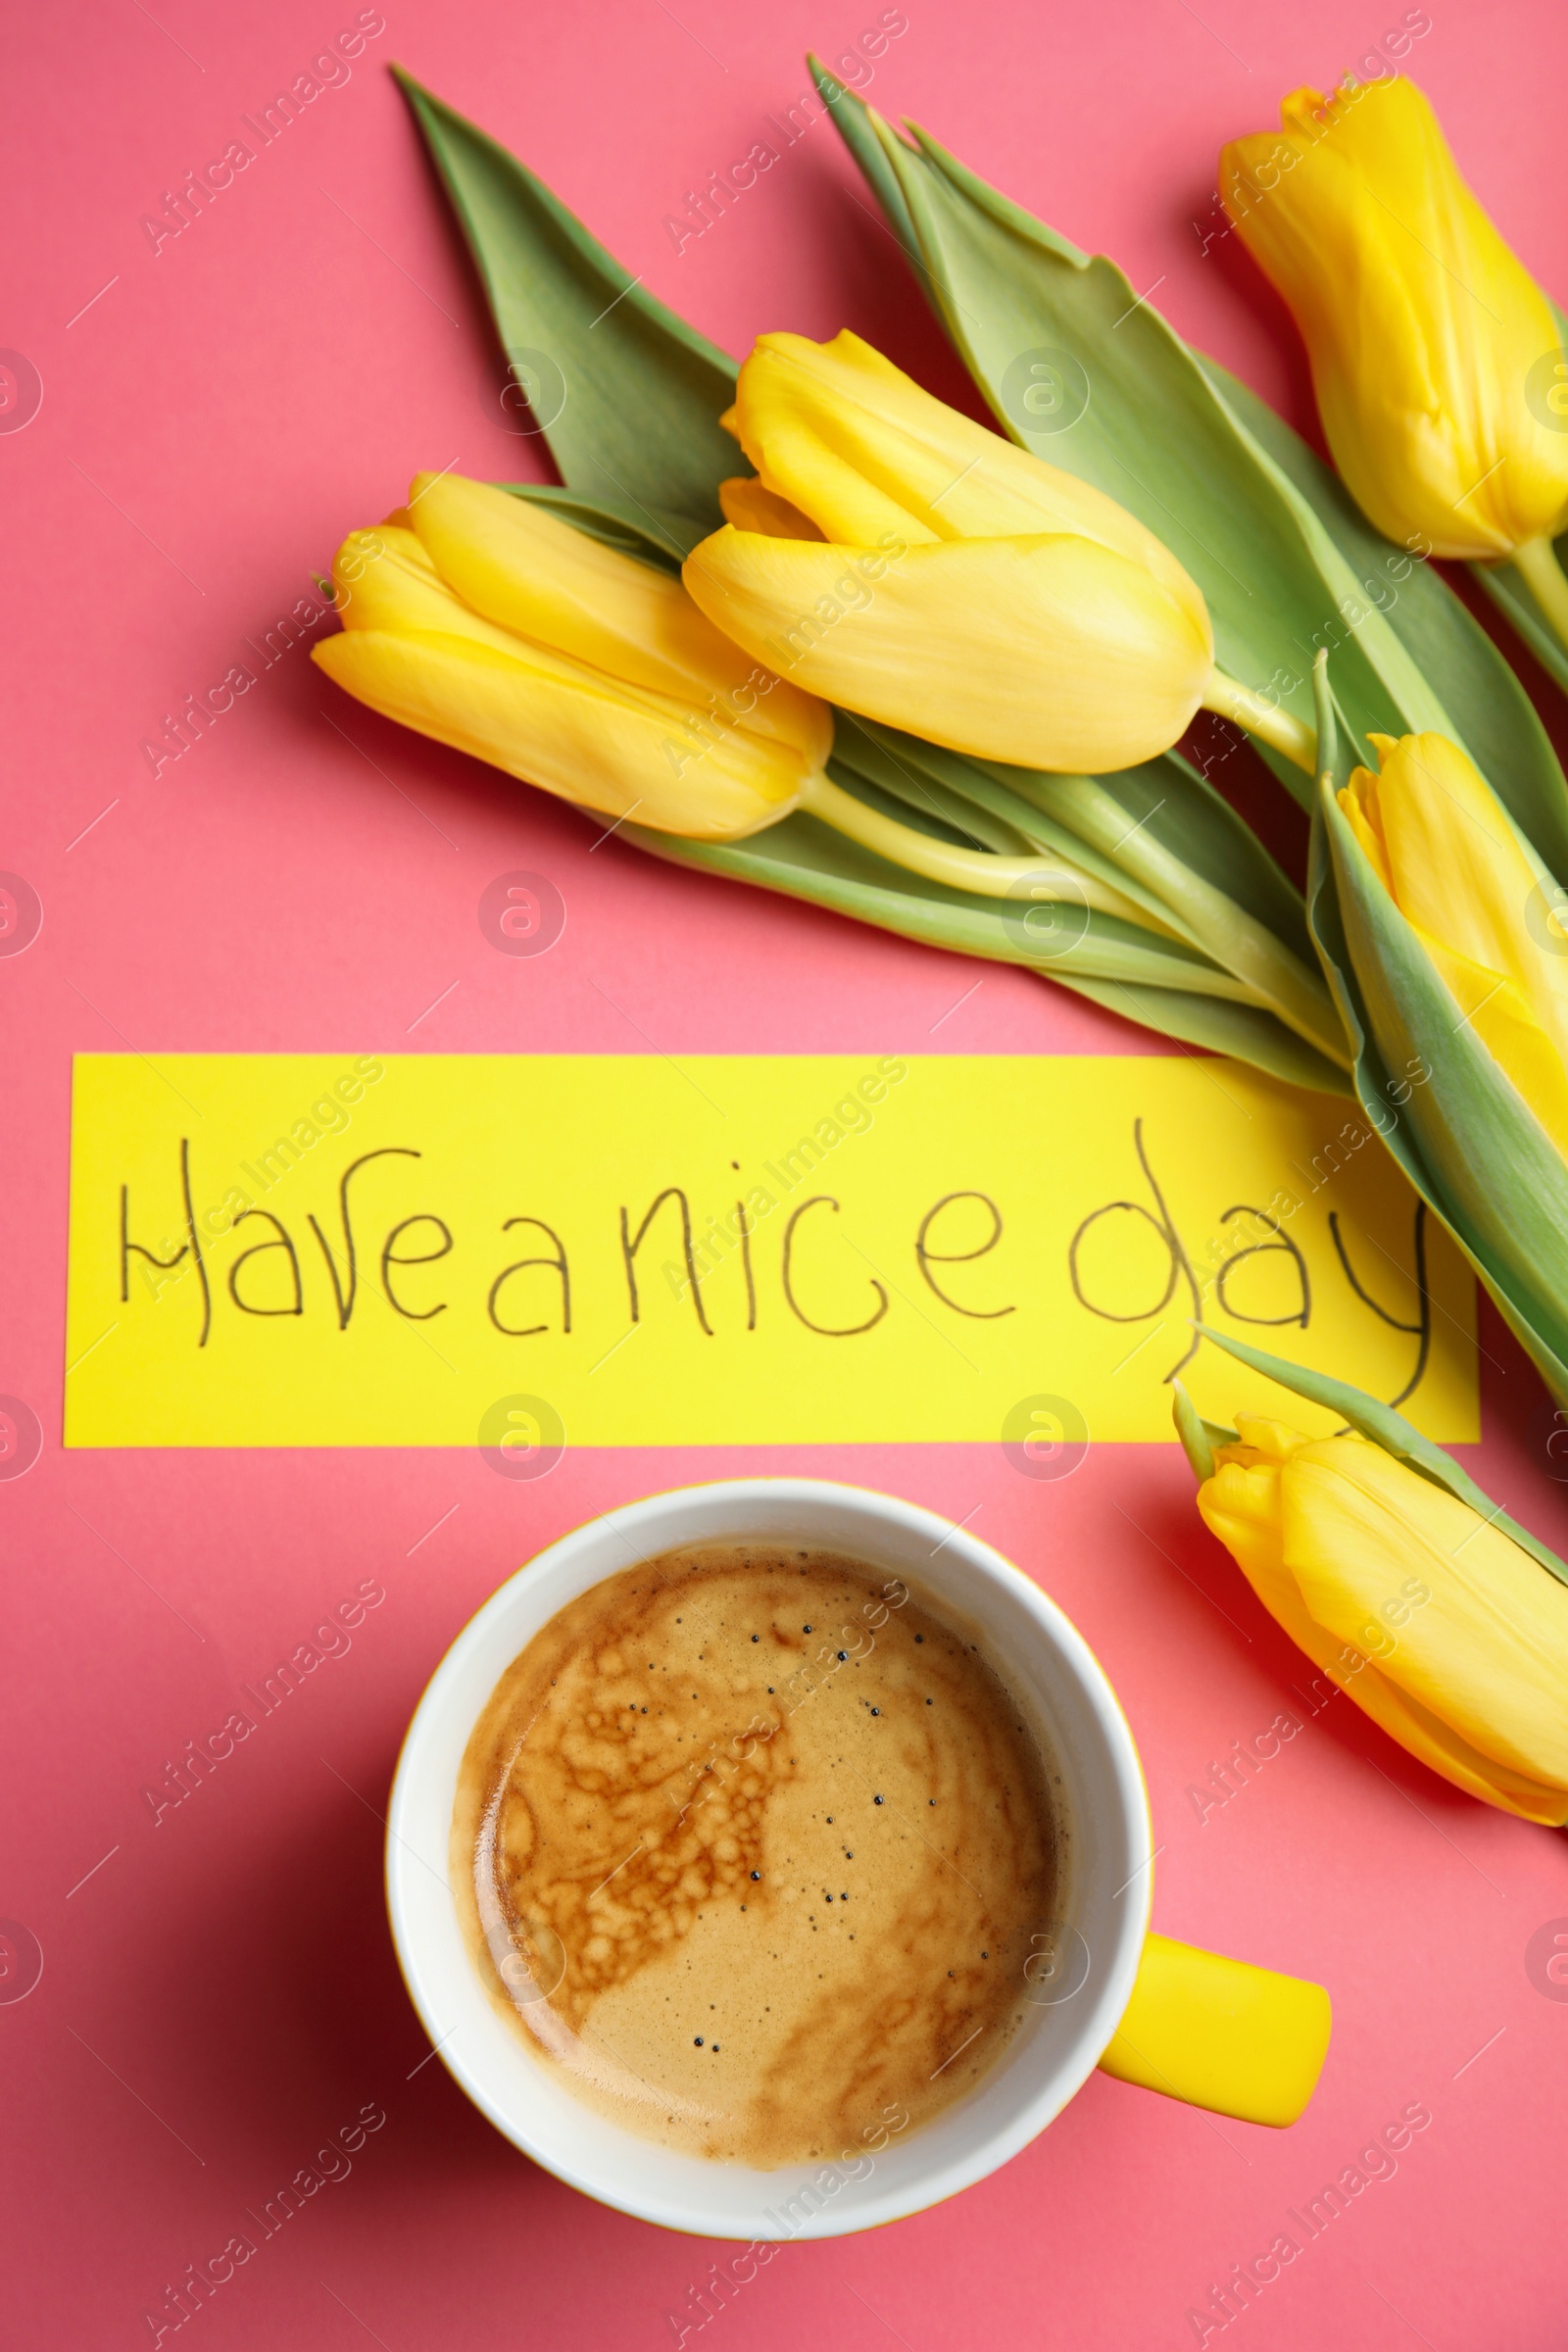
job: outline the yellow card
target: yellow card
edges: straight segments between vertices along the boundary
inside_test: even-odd
[[[1027,1466],[1059,1475],[1090,1440],[1168,1440],[1174,1368],[1212,1420],[1259,1406],[1316,1428],[1328,1422],[1195,1338],[1194,1319],[1397,1400],[1431,1438],[1478,1437],[1473,1283],[1446,1236],[1425,1215],[1352,1102],[1293,1092],[1234,1063],[1188,1057],[350,1055],[79,1055],[74,1066],[65,1442],[71,1446],[480,1445],[512,1475],[539,1475],[565,1446],[1001,1441]]]

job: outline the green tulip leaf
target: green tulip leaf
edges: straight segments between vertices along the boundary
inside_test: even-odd
[[[1032,848],[1062,858],[1139,904],[1155,920],[1177,926],[1193,945],[1200,943],[1185,911],[1185,888],[1195,873],[1205,882],[1217,872],[1222,889],[1237,879],[1224,868],[1225,840],[1216,845],[1178,835],[1172,855],[1187,861],[1178,881],[1152,889],[1132,844],[1153,819],[1156,840],[1167,841],[1186,796],[1210,789],[1174,752],[1138,769],[1097,778],[1053,777],[977,760],[863,718],[841,712],[837,719],[837,757],[904,801],[906,808],[949,807],[959,829],[998,851]],[[1221,802],[1219,807],[1257,856],[1257,868],[1247,867],[1233,896],[1240,915],[1270,925],[1291,952],[1310,951],[1302,903],[1254,838]],[[1052,787],[1060,787],[1057,806],[1045,799]]]
[[[798,813],[739,843],[719,845],[624,825],[617,836],[666,860],[782,893],[938,948],[1030,968],[1121,1015],[1193,1046],[1252,1064],[1291,1084],[1339,1095],[1348,1087],[1343,1073],[1268,1011],[1205,992],[1234,984],[1203,956],[1105,914],[1085,913],[1082,938],[1054,958],[1031,955],[1017,912],[1008,903],[960,894],[896,867],[809,817]]]
[[[1440,574],[1386,539],[1363,516],[1341,479],[1264,402],[1215,363],[1200,356],[1200,365],[1245,427],[1311,507],[1355,574],[1362,602],[1340,621],[1333,650],[1338,670],[1338,643],[1358,625],[1357,614],[1368,601],[1376,606],[1425,675],[1442,681],[1443,699],[1476,763],[1554,873],[1568,872],[1568,784],[1538,713],[1507,661]],[[1559,681],[1568,687],[1568,655],[1553,636]],[[1490,589],[1498,575],[1475,566]],[[1544,622],[1529,623],[1539,633]]]
[[[922,831],[1006,856],[1020,856],[1047,846],[1017,823],[1008,809],[991,807],[983,796],[956,788],[910,754],[910,739],[897,738],[898,749],[882,740],[883,731],[847,713],[837,712],[832,772],[848,789],[897,804],[885,811]]]
[[[1568,1564],[1491,1500],[1451,1456],[1429,1440],[1394,1408],[1354,1387],[1258,1349],[1205,1325],[1196,1326],[1208,1341],[1252,1369],[1267,1376],[1291,1392],[1339,1415],[1350,1428],[1499,1528],[1552,1575],[1568,1584]]]
[[[529,401],[564,481],[574,489],[675,512],[718,527],[717,484],[742,468],[737,447],[716,420],[733,400],[735,363],[654,297],[593,238],[570,211],[510,153],[399,71],[398,77],[468,245],[485,290],[503,351]]]
[[[664,571],[678,576],[683,559],[708,531],[707,524],[660,508],[643,507],[626,500],[593,497],[557,485],[511,483],[497,486],[556,514],[584,534]]]
[[[835,83],[833,118],[855,156],[866,160],[873,139],[886,167],[869,184],[897,178],[901,207],[894,227],[913,234],[924,283],[951,337],[1004,431],[1024,448],[1104,490],[1164,540],[1202,589],[1213,620],[1219,665],[1251,689],[1273,693],[1303,721],[1310,713],[1309,653],[1351,612],[1364,614],[1337,650],[1337,695],[1354,738],[1431,728],[1466,745],[1464,732],[1386,616],[1369,603],[1354,568],[1311,503],[1251,433],[1200,363],[1109,261],[1088,256],[979,179],[917,127],[906,141]],[[1311,807],[1310,780],[1260,745],[1264,757],[1302,805]]]
[[[1121,982],[1085,980],[1053,971],[1052,976],[1106,1009],[1170,1038],[1256,1067],[1282,1082],[1332,1098],[1347,1096],[1351,1091],[1346,1073],[1273,1013],[1253,1005]]]
[[[1493,565],[1476,563],[1469,567],[1479,584],[1506,618],[1533,655],[1563,691],[1568,694],[1568,650],[1544,614],[1524,577],[1512,563]],[[1558,563],[1568,568],[1568,533],[1553,542]]]
[[[895,865],[806,813],[798,812],[734,844],[703,841],[623,824],[616,835],[667,859],[782,891],[959,953],[1037,968],[1053,979],[1063,975],[1220,997],[1235,994],[1238,983],[1200,952],[1101,911],[1075,908],[1060,953],[1033,952],[1024,919],[1031,906],[956,891]],[[888,807],[883,795],[846,771],[840,779],[875,807]]]
[[[1215,1470],[1214,1450],[1216,1446],[1239,1443],[1239,1432],[1208,1421],[1199,1414],[1183,1382],[1174,1376],[1170,1381],[1173,1400],[1173,1419],[1179,1439],[1196,1477],[1202,1483],[1213,1477]]]
[[[1313,956],[1299,901],[1240,821],[1176,754],[1107,777],[1062,776],[975,761],[866,721],[840,716],[837,758],[904,806],[887,813],[926,815],[998,851],[1015,846],[997,832],[999,821],[1029,845],[1064,858],[1079,872],[1109,884],[1242,983],[1238,994],[1278,1013],[1319,1050],[1349,1062],[1339,1018]],[[1232,895],[1209,877],[1230,856],[1240,888],[1263,897],[1276,885],[1281,931],[1251,913],[1246,897]],[[1212,830],[1197,852],[1175,819],[1185,806],[1188,814]]]
[[[881,208],[891,234],[903,249],[911,269],[918,274],[925,270],[914,222],[898,177],[881,146],[872,113],[811,51],[806,60],[819,94],[832,113],[836,127]]]
[[[1163,760],[1104,777],[1063,776],[1012,769],[1018,791],[1111,860],[1177,919],[1196,944],[1264,996],[1298,1027],[1334,1055],[1347,1053],[1342,1027],[1306,938],[1288,945],[1270,924],[1251,915],[1244,899],[1209,879],[1210,862],[1189,850],[1186,858],[1170,847],[1169,834],[1178,830],[1171,808],[1188,782],[1200,787],[1202,781],[1169,756]],[[1222,833],[1217,844],[1221,867],[1228,843]],[[1197,814],[1202,804],[1195,802],[1188,814]]]
[[[1191,763],[1175,751],[1136,767],[1089,778],[994,767],[992,774],[1012,778],[1016,792],[1042,810],[1048,810],[1087,845],[1102,847],[1124,876],[1144,875],[1167,906],[1176,907],[1180,898],[1154,877],[1183,866],[1270,931],[1290,953],[1306,962],[1312,956],[1301,898],[1251,830]],[[1144,845],[1152,844],[1158,856],[1146,858]]]
[[[1315,821],[1308,910],[1315,940],[1355,1052],[1355,1090],[1368,1119],[1416,1190],[1449,1230],[1558,1399],[1568,1403],[1568,1169],[1527,1104],[1461,1014],[1405,917],[1396,908],[1336,803],[1332,779],[1324,785]]]

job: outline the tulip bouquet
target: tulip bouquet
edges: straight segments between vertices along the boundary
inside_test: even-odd
[[[1557,1396],[1568,1403],[1568,787],[1538,716],[1506,661],[1426,558],[1467,561],[1524,639],[1568,688],[1568,330],[1464,186],[1424,97],[1401,79],[1288,98],[1281,132],[1236,140],[1220,161],[1224,208],[1301,326],[1335,472],[1241,383],[1186,344],[1107,259],[1092,259],[975,176],[922,131],[897,132],[813,61],[816,88],[999,430],[932,397],[859,337],[764,333],[740,368],[652,296],[518,161],[413,82],[403,85],[484,285],[500,342],[562,481],[498,486],[416,473],[404,508],[344,544],[333,573],[344,628],[315,659],[361,701],[584,808],[656,857],[809,901],[933,945],[1021,964],[1167,1035],[1359,1102],[1415,1188],[1456,1239]],[[1354,1390],[1220,1341],[1348,1424],[1329,1441],[1257,1419],[1221,1432],[1176,1401],[1205,1518],[1292,1637],[1396,1738],[1468,1790],[1538,1822],[1567,1819],[1568,1571],[1395,1413]],[[1312,820],[1306,902],[1178,744],[1200,708],[1236,723]]]
[[[645,293],[517,162],[412,83],[405,86],[488,291],[501,340],[564,481],[504,489],[416,476],[406,509],[346,545],[333,575],[345,634],[320,648],[322,666],[363,700],[591,809],[653,854],[795,895],[941,946],[1024,964],[1143,1023],[1322,1091],[1349,1092],[1349,1042],[1311,945],[1301,900],[1257,839],[1174,746],[1201,705],[1248,726],[1306,796],[1312,754],[1309,696],[1283,697],[1256,638],[1213,619],[1207,593],[1149,519],[1106,487],[981,427],[933,398],[852,334],[820,347],[793,335],[765,335],[741,370]]]
[[[1280,141],[1239,140],[1222,159],[1223,196],[1244,238],[1298,309],[1342,483],[1246,388],[1189,349],[1109,262],[1089,259],[918,133],[903,138],[818,66],[816,86],[1002,432],[938,402],[858,338],[764,334],[740,369],[627,275],[518,162],[414,83],[404,83],[563,484],[493,486],[420,475],[388,524],[347,542],[333,577],[346,627],[317,658],[350,693],[592,811],[654,855],[803,898],[942,946],[1024,964],[1148,1025],[1323,1091],[1354,1092],[1426,1200],[1451,1229],[1559,1396],[1568,1396],[1567,933],[1553,874],[1568,872],[1568,789],[1537,716],[1505,661],[1423,557],[1471,556],[1536,642],[1563,586],[1550,536],[1568,500],[1568,398],[1537,364],[1555,318],[1460,181],[1424,100],[1405,82],[1289,99]],[[1309,907],[1177,743],[1200,707],[1239,723],[1315,823]],[[1333,650],[1335,739],[1378,749],[1383,773],[1325,758],[1309,650]],[[1392,1070],[1428,1073],[1407,1119],[1391,1116]]]
[[[500,487],[416,474],[405,509],[345,544],[333,580],[346,626],[317,657],[344,688],[402,720],[589,809],[654,855],[820,903],[934,944],[1024,964],[1183,1041],[1239,1055],[1298,1084],[1356,1094],[1420,1192],[1456,1236],[1560,1397],[1568,1391],[1568,933],[1556,919],[1568,856],[1568,788],[1514,673],[1423,556],[1470,556],[1536,642],[1568,608],[1552,538],[1568,497],[1553,314],[1461,183],[1424,99],[1402,81],[1287,100],[1282,140],[1239,140],[1223,158],[1223,196],[1242,235],[1298,310],[1340,479],[1243,386],[1187,347],[1107,260],[1090,260],[920,134],[899,135],[819,67],[816,86],[999,426],[992,432],[936,400],[857,336],[763,335],[740,369],[633,281],[522,165],[413,83],[404,86],[487,289],[499,335],[564,481]],[[1177,743],[1200,707],[1234,719],[1314,819],[1308,906]],[[1391,1070],[1419,1064],[1429,1078],[1403,1120],[1390,1117]],[[1307,649],[1334,654],[1329,698]]]

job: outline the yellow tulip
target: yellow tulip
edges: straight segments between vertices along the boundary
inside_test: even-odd
[[[830,710],[749,657],[706,617],[677,579],[601,544],[534,504],[464,477],[416,475],[408,507],[375,531],[351,534],[333,567],[344,631],[318,644],[313,656],[344,690],[385,714],[601,814],[698,840],[738,841],[802,808],[891,861],[959,891],[1001,898],[1018,895],[1090,906],[1168,937],[1169,927],[1125,894],[1066,860],[980,852],[904,825],[832,782],[823,771],[834,741]],[[779,531],[813,529],[755,482],[725,484],[726,502]]]
[[[1411,1753],[1467,1792],[1525,1819],[1556,1826],[1568,1819],[1568,1588],[1471,1507],[1360,1436],[1310,1440],[1275,1420],[1238,1415],[1238,1443],[1215,1448],[1215,1472],[1199,1490],[1202,1519],[1234,1556],[1264,1606],[1324,1673]]]
[[[1497,1061],[1564,1156],[1568,1159],[1568,939],[1553,931],[1544,911],[1536,935],[1526,918],[1532,900],[1544,910],[1556,896],[1555,887],[1515,831],[1497,799],[1465,754],[1440,735],[1425,733],[1397,740],[1374,734],[1381,773],[1358,767],[1338,799],[1353,832],[1394,902],[1411,924],[1472,1031]]]
[[[333,566],[345,629],[315,647],[313,656],[344,690],[387,715],[601,814],[698,839],[734,840],[775,822],[798,805],[831,752],[832,718],[819,703],[754,663],[706,620],[676,580],[596,542],[528,501],[457,476],[416,476],[403,522],[350,535]]]
[[[926,393],[872,348],[847,330],[822,346],[791,333],[763,335],[741,369],[733,422],[759,483],[727,486],[726,524],[687,559],[684,580],[707,615],[760,661],[845,707],[969,755],[1061,772],[1107,772],[1170,749],[1201,704],[1226,711],[1310,768],[1311,735],[1216,670],[1211,626],[1201,593],[1160,541],[1105,494],[1012,445]]]
[[[1305,87],[1282,102],[1283,133],[1242,137],[1222,151],[1219,191],[1241,237],[1293,311],[1306,345],[1325,435],[1343,476],[1369,518],[1394,541],[1440,557],[1518,561],[1534,588],[1544,565],[1555,601],[1568,599],[1549,542],[1568,514],[1568,416],[1555,365],[1562,336],[1550,305],[1492,223],[1461,177],[1428,101],[1407,79],[1343,86],[1331,99]]]
[[[804,514],[785,499],[762,486],[760,476],[727,479],[719,484],[719,501],[726,522],[741,530],[771,537],[821,542],[823,534]]]

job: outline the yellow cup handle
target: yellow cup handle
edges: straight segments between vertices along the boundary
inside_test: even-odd
[[[1131,1999],[1117,2032],[1098,2063],[1113,2077],[1231,2118],[1276,2127],[1290,2126],[1302,2114],[1321,2074],[1331,2031],[1331,2002],[1325,1988],[1152,1934],[1147,1936]]]

